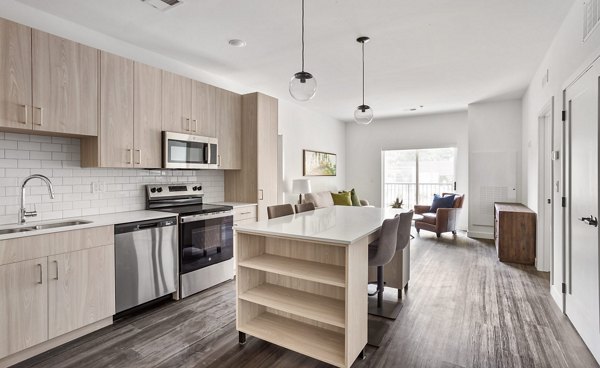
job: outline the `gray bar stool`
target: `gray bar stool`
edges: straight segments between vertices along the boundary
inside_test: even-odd
[[[377,267],[377,291],[368,295],[372,296],[377,295],[377,308],[383,308],[384,278],[384,265],[390,262],[394,256],[396,251],[397,245],[398,229],[400,221],[400,217],[394,217],[396,218],[383,220],[378,239],[369,244],[368,255],[368,263],[369,267]],[[370,314],[379,315],[378,313],[372,313],[369,311]]]
[[[268,219],[272,219],[285,216],[292,215],[294,214],[294,209],[292,205],[290,204],[283,204],[281,205],[275,205],[267,207]]]
[[[409,246],[412,237],[411,232],[412,226],[412,222],[414,211],[410,210],[409,212],[399,214],[398,217],[400,217],[400,221],[398,229],[397,243],[396,252],[403,252],[406,247]],[[401,287],[398,291],[398,298],[401,298],[402,295],[402,291]],[[408,282],[405,286],[405,290],[408,290]]]
[[[315,210],[315,206],[314,203],[310,202],[305,202],[307,203],[297,204],[295,206],[296,213],[300,213],[304,212],[311,211]]]

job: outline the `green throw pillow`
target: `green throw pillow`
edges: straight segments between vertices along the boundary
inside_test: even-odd
[[[334,204],[335,205],[352,206],[351,194],[349,192],[345,192],[343,193],[331,193]]]
[[[362,205],[358,196],[356,193],[355,189],[354,188],[350,191],[339,191],[339,193],[350,193],[351,198],[352,206],[362,206]]]

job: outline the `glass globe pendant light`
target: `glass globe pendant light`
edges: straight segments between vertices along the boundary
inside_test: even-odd
[[[363,125],[367,125],[371,123],[373,119],[373,110],[370,106],[366,105],[364,101],[365,89],[365,75],[364,48],[364,44],[371,39],[368,37],[360,37],[355,41],[361,43],[362,49],[362,105],[358,106],[354,113],[354,117],[357,124]]]
[[[304,71],[304,0],[302,0],[302,71],[295,73],[292,77],[289,83],[289,92],[293,98],[299,101],[307,101],[311,99],[315,96],[317,88],[317,81],[311,73]]]

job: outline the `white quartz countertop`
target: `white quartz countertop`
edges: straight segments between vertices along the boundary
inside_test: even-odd
[[[397,213],[409,211],[405,210],[388,208],[384,209],[371,207],[334,206],[250,224],[238,225],[233,227],[237,232],[261,235],[279,236],[304,240],[344,244],[350,244],[378,230],[384,219],[393,217]]]
[[[69,231],[111,225],[150,220],[172,217],[176,216],[176,214],[166,212],[142,210],[135,211],[85,216],[44,221],[30,221],[23,225],[6,225],[0,226],[0,230],[18,227],[28,227],[47,224],[58,223],[73,221],[85,221],[89,223],[70,226],[50,228],[5,234],[0,234],[0,241],[9,239],[46,234],[58,232]]]
[[[253,203],[237,202],[217,202],[215,203],[211,202],[211,204],[220,205],[231,206],[235,208],[246,207],[253,206],[257,206],[257,203]]]

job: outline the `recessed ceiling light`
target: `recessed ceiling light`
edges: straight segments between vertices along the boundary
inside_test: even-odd
[[[242,40],[238,39],[232,39],[228,41],[229,45],[240,48],[240,47],[244,47],[246,46],[246,42]]]

